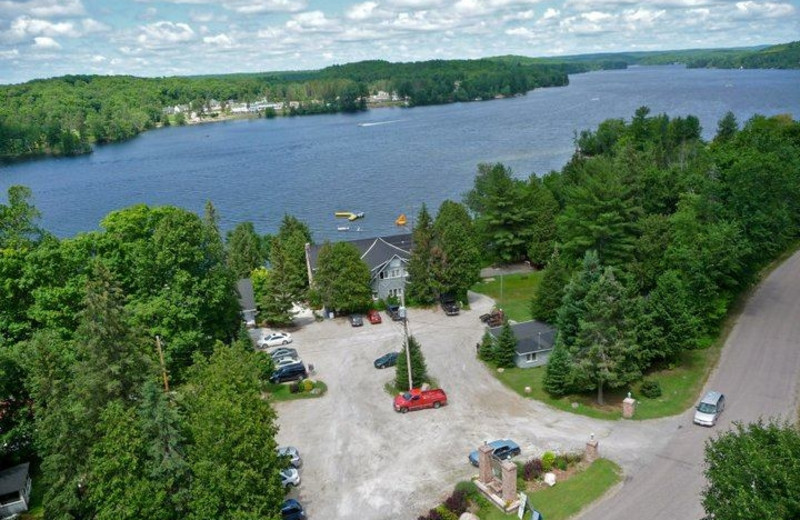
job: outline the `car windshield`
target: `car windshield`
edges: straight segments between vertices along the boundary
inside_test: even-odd
[[[413,396],[409,393],[407,392],[402,394],[403,399],[408,400],[410,400],[412,397]]]
[[[697,408],[701,413],[715,413],[716,411],[716,406],[712,404],[708,403],[700,403]]]

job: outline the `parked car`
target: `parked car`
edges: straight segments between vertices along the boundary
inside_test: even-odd
[[[293,365],[298,364],[302,364],[302,360],[295,357],[287,356],[277,359],[279,360],[274,360],[274,369],[279,369],[284,367]]]
[[[290,467],[280,471],[281,482],[284,487],[293,486],[299,486],[301,481],[299,472],[296,468]]]
[[[296,380],[302,380],[306,378],[308,374],[306,369],[303,363],[297,363],[286,366],[274,370],[269,379],[271,383],[278,383]]]
[[[400,310],[400,306],[395,304],[389,304],[386,309],[387,315],[394,321],[403,321],[404,317],[401,314]]]
[[[507,460],[520,454],[521,450],[518,444],[509,439],[501,439],[487,443],[492,449],[491,457],[500,460]],[[478,466],[479,451],[475,450],[468,455],[469,462],[474,466]]]
[[[414,410],[426,408],[434,408],[438,409],[439,407],[447,404],[447,397],[445,393],[442,389],[433,389],[424,391],[420,389],[413,389],[409,391],[398,395],[394,398],[394,408],[396,412],[405,413],[410,410]]]
[[[714,426],[725,407],[725,398],[722,393],[714,391],[709,391],[703,398],[697,406],[693,421],[696,424],[706,426]]]
[[[283,345],[287,345],[293,341],[291,336],[289,333],[279,332],[274,332],[264,336],[257,341],[257,345],[262,348],[267,347],[273,347]]]
[[[495,309],[488,313],[479,316],[480,320],[485,323],[490,327],[495,327],[502,326],[505,320],[505,316],[503,311],[499,309]]]
[[[441,307],[444,311],[447,316],[454,316],[459,314],[460,310],[458,303],[454,295],[449,293],[445,293],[440,296],[440,303]]]
[[[288,458],[289,463],[292,467],[296,468],[300,468],[302,465],[302,460],[300,456],[299,451],[296,447],[292,446],[281,446],[276,448],[277,453],[279,457],[284,457]]]
[[[385,354],[374,361],[375,368],[380,369],[391,367],[396,365],[399,352],[390,352]]]
[[[349,318],[350,323],[352,327],[359,327],[363,326],[363,319],[361,315],[359,314],[352,314]]]
[[[305,520],[306,516],[303,508],[299,501],[292,499],[286,499],[281,506],[281,516],[282,520]]]
[[[377,310],[373,309],[372,309],[367,312],[367,317],[368,321],[372,324],[378,324],[382,323],[382,320],[380,314]]]
[[[287,357],[298,357],[297,350],[293,348],[284,347],[280,347],[270,352],[269,353],[270,357],[276,362],[281,359]]]

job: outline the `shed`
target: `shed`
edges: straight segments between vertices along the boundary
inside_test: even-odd
[[[26,512],[28,509],[29,497],[31,489],[31,480],[29,472],[29,463],[25,463],[0,471],[0,518],[6,518],[18,513]]]
[[[516,367],[527,368],[545,365],[554,346],[556,334],[556,329],[545,323],[536,320],[532,320],[510,325],[517,342],[515,361]],[[502,327],[489,328],[490,333],[497,341],[502,331]]]

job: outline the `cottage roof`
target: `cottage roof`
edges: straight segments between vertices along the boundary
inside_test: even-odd
[[[238,298],[240,306],[243,311],[255,310],[256,308],[253,285],[250,278],[237,280],[237,288]]]
[[[16,493],[24,489],[25,489],[29,473],[29,463],[25,463],[0,471],[0,496]]]
[[[517,354],[522,355],[530,353],[552,350],[555,341],[556,329],[545,323],[535,320],[512,324],[511,328],[517,340]],[[499,338],[503,327],[494,327],[489,330],[490,334],[495,338]]]
[[[402,234],[346,241],[354,246],[359,250],[361,259],[367,264],[371,271],[381,266],[395,256],[397,256],[405,260],[410,259],[412,244],[412,234]],[[322,246],[321,244],[309,245],[308,252],[308,259],[312,270],[315,270],[319,251]]]

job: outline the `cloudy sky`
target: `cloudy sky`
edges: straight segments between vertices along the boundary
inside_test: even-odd
[[[800,0],[652,0],[646,3],[629,0],[239,0],[0,0],[0,83],[13,83],[71,73],[119,74],[154,76],[307,69],[367,59],[407,61],[441,58],[472,58],[508,54],[546,56],[607,51],[653,50],[745,46],[786,42],[800,39]]]

